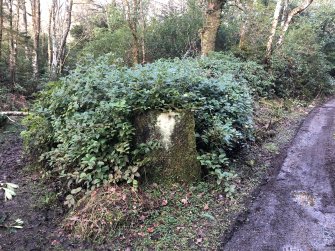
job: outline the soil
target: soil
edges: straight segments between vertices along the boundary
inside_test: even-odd
[[[335,250],[335,202],[334,198],[335,180],[335,142],[334,138],[335,128],[335,98],[313,110],[305,120],[288,150],[287,155],[279,170],[273,176],[267,184],[261,188],[260,192],[251,205],[249,212],[243,223],[235,231],[228,242],[222,244],[220,250],[229,251],[257,251],[304,251],[315,250],[326,251]]]
[[[22,141],[18,132],[22,130],[18,124],[0,129],[0,181],[14,183],[20,187],[16,190],[17,195],[12,200],[4,202],[2,193],[0,191],[0,251],[32,250],[36,251],[41,250],[49,250],[53,243],[57,242],[57,223],[59,216],[63,214],[61,207],[44,207],[43,200],[47,193],[46,187],[40,183],[41,175],[27,170],[25,161],[22,155]],[[7,226],[12,225],[16,219],[20,219],[24,221],[23,229],[15,229]]]

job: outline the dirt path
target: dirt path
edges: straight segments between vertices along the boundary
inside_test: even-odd
[[[318,250],[322,251],[335,250],[335,200],[334,196],[335,186],[335,141],[333,137],[335,130],[335,98],[309,114],[288,151],[287,156],[277,176],[272,179],[262,190],[251,206],[250,212],[244,224],[237,229],[232,237],[221,250],[227,251],[300,251],[313,251]]]
[[[49,209],[42,206],[43,198],[46,188],[37,182],[40,176],[23,169],[25,165],[24,159],[21,158],[22,144],[19,134],[20,129],[18,125],[15,127],[6,128],[5,132],[0,131],[0,180],[14,183],[18,185],[17,196],[11,201],[4,202],[2,196],[0,199],[0,215],[1,225],[9,225],[19,218],[24,221],[23,229],[16,231],[13,229],[0,227],[0,251],[4,250],[47,250],[50,246],[53,239],[50,235],[56,228],[55,220],[60,212],[55,209]]]

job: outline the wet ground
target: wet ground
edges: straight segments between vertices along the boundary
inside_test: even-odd
[[[22,156],[22,141],[19,134],[22,128],[17,124],[0,130],[0,181],[13,183],[19,185],[16,197],[9,201],[4,202],[3,196],[0,192],[0,251],[43,250],[47,250],[51,245],[53,238],[50,234],[55,234],[56,228],[56,222],[62,212],[55,208],[48,208],[44,207],[43,202],[47,193],[45,186],[41,186],[41,174],[25,170],[26,162]],[[16,219],[24,220],[23,229],[16,229],[9,227],[5,227],[13,224]]]
[[[227,251],[335,251],[335,200],[334,196],[335,182],[335,142],[334,138],[335,128],[335,98],[311,112],[303,123],[287,153],[287,156],[278,173],[273,177],[269,183],[262,188],[260,193],[255,199],[245,220],[236,230],[229,241],[219,249]]]

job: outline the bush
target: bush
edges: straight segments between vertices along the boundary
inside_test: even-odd
[[[220,171],[228,162],[227,156],[235,149],[244,145],[252,138],[252,98],[249,91],[248,83],[254,85],[263,81],[251,77],[252,71],[247,73],[242,70],[249,64],[234,62],[235,71],[229,60],[232,56],[212,55],[213,58],[161,61],[143,66],[139,65],[131,69],[108,65],[103,58],[85,65],[78,66],[73,72],[58,83],[52,83],[40,96],[33,109],[33,115],[26,119],[27,130],[23,134],[28,152],[41,154],[40,161],[45,161],[52,170],[68,180],[68,187],[72,188],[74,194],[80,191],[77,186],[88,189],[97,187],[107,182],[116,183],[125,181],[136,186],[142,168],[147,162],[146,153],[159,146],[154,141],[147,144],[136,145],[133,119],[138,114],[150,110],[167,110],[190,109],[195,111],[197,146],[202,165],[208,167],[210,171],[219,177],[223,177]]]
[[[276,81],[276,94],[281,97],[299,97],[305,99],[312,99],[319,95],[330,94],[333,90],[333,85],[329,74],[330,70],[330,63],[327,59],[326,55],[322,52],[322,47],[319,42],[315,29],[312,24],[301,24],[290,31],[285,38],[285,43],[275,51],[271,61],[272,69]]]

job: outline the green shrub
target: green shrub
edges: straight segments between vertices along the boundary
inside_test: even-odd
[[[311,99],[319,95],[330,94],[333,90],[333,84],[329,74],[330,70],[330,63],[327,59],[326,55],[322,52],[322,46],[319,42],[315,29],[312,24],[305,23],[295,27],[286,35],[285,43],[275,51],[271,61],[272,71],[275,79],[276,94],[281,97],[299,97],[305,99]]]
[[[42,93],[33,110],[33,114],[24,121],[28,128],[23,134],[28,152],[41,154],[40,161],[45,161],[52,170],[69,180],[68,185],[71,188],[81,187],[94,188],[108,182],[115,183],[125,181],[136,186],[142,168],[147,162],[146,153],[159,146],[154,142],[139,145],[135,144],[134,116],[149,110],[167,110],[190,109],[195,111],[197,146],[203,166],[208,167],[211,173],[223,178],[219,171],[227,164],[226,157],[235,149],[244,145],[252,138],[252,98],[249,92],[248,83],[255,84],[254,79],[243,78],[243,74],[251,77],[252,71],[246,74],[243,70],[248,64],[237,68],[236,73],[230,62],[223,56],[213,55],[213,58],[161,61],[132,68],[120,68],[108,65],[105,58],[78,66],[72,73],[57,83],[53,83]],[[212,161],[205,161],[209,153]],[[73,190],[74,194],[80,190]]]

